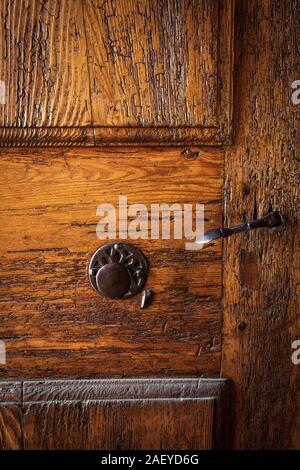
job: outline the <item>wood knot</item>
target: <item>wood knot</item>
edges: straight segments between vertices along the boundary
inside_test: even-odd
[[[245,321],[239,321],[237,327],[240,332],[241,332],[245,330],[247,326]]]
[[[185,149],[181,151],[181,156],[188,159],[196,159],[200,156],[200,152],[198,151],[193,151],[192,149],[188,148]]]

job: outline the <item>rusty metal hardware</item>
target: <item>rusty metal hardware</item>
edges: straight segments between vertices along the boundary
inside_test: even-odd
[[[146,259],[138,249],[132,245],[127,243],[109,243],[99,248],[93,255],[89,263],[88,270],[88,275],[91,286],[99,293],[109,298],[114,299],[128,298],[138,293],[144,286],[147,276],[148,268]]]
[[[253,229],[266,227],[269,228],[274,228],[279,226],[283,224],[281,216],[279,211],[272,211],[262,218],[249,222],[245,223],[229,228],[221,228],[213,229],[206,231],[201,239],[197,240],[197,243],[201,244],[205,244],[220,238],[226,238],[234,234],[249,231]]]

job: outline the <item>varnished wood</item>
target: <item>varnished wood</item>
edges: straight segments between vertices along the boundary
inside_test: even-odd
[[[224,224],[232,225],[264,215],[270,209],[280,209],[284,218],[284,227],[271,233],[265,231],[237,236],[224,243],[222,375],[233,378],[235,393],[231,402],[232,448],[296,448],[300,447],[299,398],[299,368],[291,364],[291,342],[299,337],[299,222],[299,108],[291,102],[291,83],[299,77],[299,0],[274,1],[237,0],[236,17],[234,95],[231,99],[231,42],[233,2],[220,2],[219,20],[226,40],[218,41],[218,89],[210,91],[213,109],[225,109],[223,116],[207,110],[214,127],[203,127],[205,113],[186,116],[183,106],[178,110],[168,87],[163,88],[164,97],[173,99],[163,101],[165,126],[160,123],[155,100],[152,109],[128,99],[135,90],[148,97],[146,90],[155,86],[146,81],[146,67],[137,63],[141,79],[123,92],[121,84],[114,81],[119,72],[104,71],[113,85],[119,88],[111,101],[125,96],[125,108],[118,106],[102,114],[98,110],[111,103],[90,101],[80,117],[87,116],[86,127],[75,120],[69,126],[60,110],[50,127],[36,128],[33,118],[17,129],[14,118],[0,130],[0,145],[124,145],[118,149],[48,150],[11,149],[2,153],[1,167],[2,261],[2,330],[8,343],[7,356],[9,360],[3,376],[91,376],[113,373],[118,375],[219,374],[221,342],[221,294],[220,241],[195,255],[183,251],[178,242],[172,240],[172,248],[157,241],[137,243],[154,263],[153,277],[149,278],[158,294],[149,310],[138,312],[138,303],[118,309],[112,304],[99,305],[99,298],[91,297],[83,274],[86,264],[86,246],[92,252],[98,245],[94,238],[100,179],[99,165],[106,181],[100,193],[111,198],[122,189],[127,191],[136,179],[144,179],[130,195],[148,203],[152,200],[151,186],[158,200],[201,201],[202,195],[209,207],[211,226],[221,226],[220,185],[222,154],[215,150],[183,149],[158,150],[153,144],[173,145],[199,142],[216,145],[230,142],[231,105],[234,104],[233,145],[226,149],[224,192]],[[29,423],[38,423],[42,430],[53,430],[56,408],[59,424],[64,422],[65,398],[73,399],[66,384],[41,385],[40,399],[26,382],[27,437],[39,446],[53,446],[45,432],[41,442]],[[91,40],[93,24],[90,15],[97,1],[82,10],[89,45],[84,73],[90,75],[90,93],[99,101],[100,87],[92,78],[101,76],[97,69],[101,52]],[[1,428],[5,448],[20,446],[18,408],[14,400],[2,405],[9,426]],[[108,42],[111,29],[118,36],[120,30],[109,27],[102,39],[114,54],[121,69],[130,63],[121,53],[136,33],[133,27],[120,39],[120,47]],[[75,381],[71,387],[75,397],[94,396],[96,401],[103,401],[97,391]],[[133,17],[140,15],[137,27],[149,22],[153,11],[144,15],[134,14],[135,1],[118,3],[133,10]],[[138,398],[145,385],[140,382],[131,389],[133,400],[154,400],[153,395]],[[77,402],[66,410],[67,422],[81,417]],[[94,15],[101,21],[113,6],[107,1]],[[14,30],[31,22],[19,15],[17,20],[10,20]],[[121,26],[124,17],[119,13],[108,20]],[[102,415],[97,407],[87,412],[88,419]],[[126,147],[136,143],[151,145],[149,150]],[[85,445],[71,436],[67,444]],[[115,401],[116,396],[110,387],[101,383]],[[11,19],[16,13],[16,2],[12,2]],[[178,32],[185,25],[177,17]],[[110,127],[103,126],[104,119],[110,119]],[[26,86],[21,102],[27,101]],[[14,98],[10,109],[18,109]],[[210,20],[206,28],[216,29]],[[195,155],[196,160],[179,159]],[[64,397],[56,406],[55,397]],[[184,8],[188,3],[183,2],[176,8]],[[86,43],[86,38],[81,36],[80,44]],[[61,108],[67,107],[64,96]],[[210,2],[211,12],[217,7]],[[208,430],[205,440],[210,445]],[[166,386],[158,383],[156,390]],[[185,118],[189,124],[182,128]],[[193,30],[196,24],[189,20]]]
[[[299,235],[299,148],[297,149],[297,123],[300,107],[292,104],[292,82],[298,78],[299,68],[300,1],[268,1],[245,0],[237,2],[236,21],[236,57],[234,109],[234,146],[227,149],[225,167],[225,193],[224,208],[226,225],[238,223],[242,217],[249,220],[264,215],[270,208],[281,210],[285,225],[276,231],[258,231],[230,239],[224,243],[224,315],[223,374],[234,379],[236,392],[234,400],[232,421],[235,425],[234,447],[240,449],[285,448],[300,449],[300,420],[299,368],[291,363],[291,342],[299,337],[299,284],[300,280]]]
[[[144,0],[91,1],[71,0],[44,2],[37,0],[2,0],[0,7],[1,32],[0,63],[1,80],[5,83],[7,103],[0,108],[0,146],[120,145],[187,144],[221,144],[230,141],[231,129],[232,48],[233,32],[233,0],[216,1],[200,0],[168,0],[164,2]]]
[[[184,240],[126,240],[138,246],[146,256],[150,267],[147,285],[154,293],[153,303],[145,310],[139,310],[140,296],[125,300],[113,301],[100,296],[89,287],[86,272],[89,256],[106,241],[96,238],[96,227],[100,217],[95,216],[98,205],[104,203],[118,204],[119,194],[128,195],[128,204],[143,202],[149,209],[151,203],[205,203],[207,226],[219,226],[221,221],[222,151],[202,148],[152,150],[108,149],[18,150],[3,151],[0,157],[1,217],[1,236],[0,249],[2,259],[0,292],[1,302],[1,337],[5,337],[8,363],[2,369],[2,377],[72,377],[182,374],[186,375],[201,374],[216,376],[219,372],[221,344],[221,247],[208,248],[195,252],[185,251]]]

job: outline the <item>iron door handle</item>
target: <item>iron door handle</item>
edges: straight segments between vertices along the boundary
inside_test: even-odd
[[[224,228],[211,229],[205,232],[204,233],[202,238],[198,240],[198,244],[205,244],[220,238],[226,238],[234,234],[248,231],[259,228],[270,228],[270,229],[281,226],[283,223],[282,218],[279,211],[272,211],[262,218],[249,222],[237,225],[232,227]]]

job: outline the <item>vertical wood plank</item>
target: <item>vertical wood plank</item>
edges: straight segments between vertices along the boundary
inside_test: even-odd
[[[42,142],[43,132],[34,131],[35,128],[52,128],[75,127],[74,131],[69,130],[69,141],[83,139],[87,135],[75,128],[91,124],[89,85],[86,55],[86,48],[82,4],[81,0],[50,1],[46,0],[3,0],[0,5],[1,36],[0,57],[0,79],[5,83],[6,97],[6,104],[0,106],[0,127],[8,128],[7,134],[3,131],[3,138],[16,137],[25,145],[35,139]],[[65,132],[57,130],[48,135],[49,143],[53,140],[66,139]],[[20,129],[14,133],[11,127]]]
[[[300,3],[296,1],[277,2],[270,0],[263,2],[250,0],[237,2],[236,23],[236,53],[234,127],[234,147],[227,149],[225,167],[225,222],[229,225],[261,216],[271,209],[280,209],[284,219],[284,226],[276,231],[258,231],[228,239],[224,245],[224,323],[222,372],[234,380],[236,392],[233,421],[237,424],[233,445],[237,448],[255,449],[270,448],[300,448],[300,422],[298,418],[300,410],[299,369],[291,361],[291,341],[300,337],[299,310],[300,261],[299,214],[299,151],[296,140],[296,128],[300,109],[292,103],[292,82],[299,77],[300,60],[299,51],[300,19]]]

